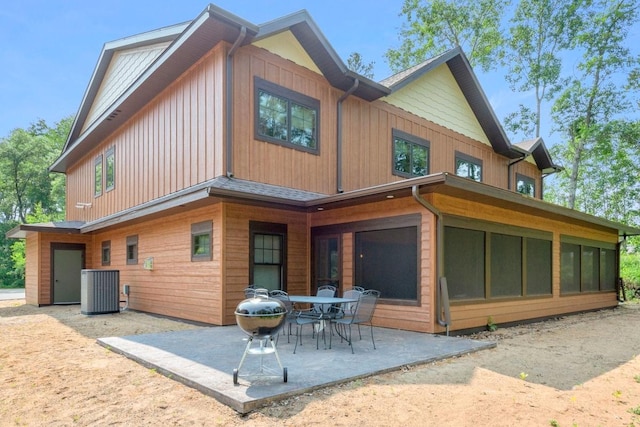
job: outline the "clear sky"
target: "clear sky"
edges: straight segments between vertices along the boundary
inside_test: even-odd
[[[13,129],[27,127],[42,117],[51,126],[61,119],[76,113],[104,43],[128,36],[194,19],[204,10],[209,2],[205,0],[111,0],[104,2],[92,0],[18,0],[4,2],[0,8],[0,138],[8,136]],[[345,63],[351,52],[361,53],[365,63],[375,62],[375,80],[382,80],[391,74],[384,55],[388,48],[397,48],[400,44],[398,34],[404,20],[399,14],[404,0],[213,0],[214,4],[254,24],[261,24],[303,9],[308,11],[332,46]],[[500,119],[516,108],[520,95],[511,92],[501,73],[483,75],[476,69],[481,84]]]

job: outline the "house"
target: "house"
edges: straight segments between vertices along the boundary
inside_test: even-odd
[[[66,222],[51,224],[22,224],[8,233],[9,237],[26,239],[26,296],[28,304],[41,305],[79,302],[80,269],[118,269],[121,287],[129,284],[129,308],[217,325],[235,324],[234,310],[248,283],[298,294],[313,293],[319,284],[335,283],[341,291],[357,285],[382,291],[374,319],[375,325],[425,332],[478,328],[488,322],[506,323],[616,306],[620,237],[640,230],[541,201],[544,177],[558,170],[541,139],[510,143],[464,55],[457,48],[378,83],[347,69],[305,10],[259,26],[209,4],[193,21],[105,43],[63,150],[50,170],[67,175]]]

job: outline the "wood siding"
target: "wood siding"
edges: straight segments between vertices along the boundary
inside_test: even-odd
[[[353,207],[330,210],[314,213],[311,217],[311,227],[340,224],[378,219],[388,218],[410,214],[417,214],[421,215],[420,228],[420,245],[418,249],[420,258],[419,300],[417,305],[400,305],[384,301],[384,294],[376,309],[373,322],[377,326],[425,332],[434,332],[434,314],[435,260],[433,254],[435,247],[435,217],[411,198],[402,198],[374,203]],[[342,262],[344,290],[359,284],[354,282],[354,253],[353,232],[343,233],[343,257]]]
[[[203,58],[124,125],[67,171],[67,219],[91,221],[178,191],[223,174],[224,104],[224,45],[220,45]],[[94,161],[97,156],[103,155],[103,177],[106,173],[104,155],[110,147],[115,147],[115,189],[94,197]],[[91,208],[79,209],[74,206],[78,203],[92,203]]]

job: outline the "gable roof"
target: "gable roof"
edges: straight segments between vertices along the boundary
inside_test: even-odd
[[[511,159],[517,159],[532,154],[540,170],[557,170],[541,140],[527,149],[527,145],[511,144],[487,99],[466,57],[460,48],[453,49],[377,83],[347,68],[306,10],[297,12],[260,25],[250,23],[214,5],[209,6],[193,21],[164,28],[110,42],[104,46],[61,155],[49,169],[55,172],[64,172],[121,125],[221,41],[246,45],[288,31],[292,33],[331,85],[344,91],[353,90],[352,95],[370,101],[384,97],[410,84],[432,70],[443,64],[447,65],[495,152]],[[158,45],[164,42],[170,44],[134,76],[130,77],[130,86],[122,88],[109,99],[110,104],[101,106],[96,110],[94,104],[115,53],[138,47]]]

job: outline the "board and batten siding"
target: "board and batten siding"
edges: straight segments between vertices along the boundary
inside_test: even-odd
[[[505,323],[540,318],[562,314],[613,307],[617,305],[617,297],[615,292],[599,292],[560,296],[560,267],[561,235],[565,235],[615,244],[618,240],[617,231],[571,221],[565,218],[552,218],[548,216],[535,215],[524,211],[517,211],[468,199],[463,199],[436,193],[423,196],[444,215],[453,215],[512,226],[549,232],[553,233],[552,252],[552,294],[548,296],[506,299],[502,301],[496,299],[480,302],[451,302],[452,329],[457,330],[484,327],[490,315],[495,323]]]
[[[225,49],[219,45],[164,90],[151,102],[67,171],[67,220],[92,221],[189,187],[223,174],[224,166],[222,147],[224,132],[223,90]],[[97,156],[103,155],[103,177],[106,171],[104,155],[111,147],[115,147],[115,188],[107,192],[104,184],[102,196],[94,196],[94,163]],[[91,208],[79,209],[74,207],[79,203],[92,203]]]
[[[330,86],[322,76],[262,49],[252,46],[248,46],[239,50],[234,57],[234,98],[233,115],[234,119],[233,174],[237,178],[328,194],[336,193],[336,102],[341,93]],[[319,150],[319,155],[289,147],[256,139],[255,134],[255,95],[254,80],[256,76],[267,81],[316,99],[320,102]]]

